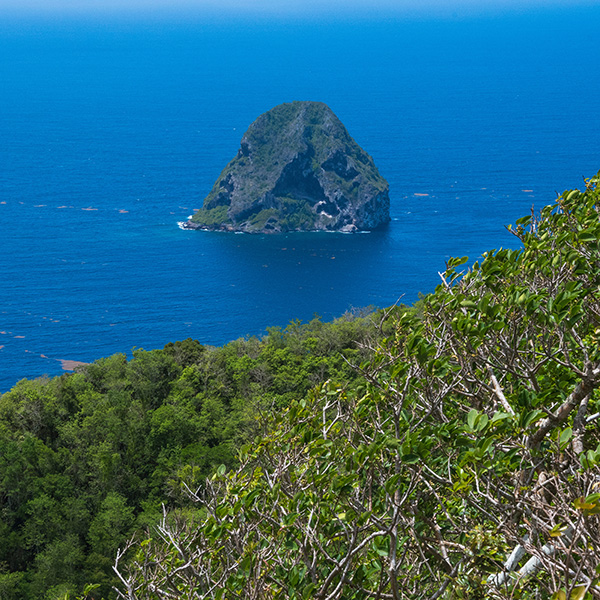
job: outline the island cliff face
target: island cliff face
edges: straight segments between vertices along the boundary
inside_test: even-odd
[[[350,232],[375,229],[389,222],[389,184],[379,173],[372,159],[351,137],[344,126],[327,105],[319,102],[297,102],[280,104],[259,117],[244,134],[238,153],[222,172],[199,210],[183,226],[187,228],[250,232],[254,233],[321,230]]]

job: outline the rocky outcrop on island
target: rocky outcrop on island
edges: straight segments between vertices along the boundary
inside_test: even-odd
[[[325,103],[296,101],[279,105],[259,117],[248,129],[242,139],[238,153],[224,169],[200,209],[183,226],[187,228],[248,232],[252,233],[323,230],[348,232],[375,229],[390,222],[388,184],[380,174],[372,159],[352,138],[344,126]]]

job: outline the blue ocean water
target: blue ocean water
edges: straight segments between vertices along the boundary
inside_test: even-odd
[[[0,23],[0,393],[22,378],[62,373],[62,360],[87,361],[137,347],[151,349],[190,336],[214,345],[246,335],[260,335],[267,327],[319,315],[328,320],[352,308],[414,301],[419,293],[433,290],[449,256],[467,255],[476,260],[487,249],[517,245],[503,226],[553,200],[557,192],[577,186],[600,169],[600,60],[595,28],[600,19],[600,6],[459,19],[285,20],[134,21],[86,20],[53,22],[14,20]],[[234,155],[244,130],[258,115],[281,102],[299,99],[324,101],[333,109],[359,144],[369,152],[390,184],[392,223],[386,231],[367,234],[293,234],[281,236],[253,236],[179,230],[176,224],[197,209],[221,170]]]

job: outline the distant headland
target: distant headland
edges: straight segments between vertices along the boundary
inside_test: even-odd
[[[372,159],[354,140],[341,122],[326,104],[320,102],[296,101],[278,105],[256,119],[244,134],[237,154],[224,169],[200,209],[187,221],[180,225],[184,228],[256,233],[274,233],[294,231],[335,231],[348,232],[374,230],[389,223],[389,185],[379,172]]]

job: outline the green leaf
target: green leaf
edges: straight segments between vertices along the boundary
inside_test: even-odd
[[[396,490],[398,486],[398,482],[401,476],[400,474],[396,474],[391,477],[386,481],[385,485],[385,489],[386,493],[391,494]]]
[[[402,461],[407,464],[414,464],[418,462],[419,462],[420,458],[418,455],[412,453],[408,453],[408,454],[402,456]]]
[[[101,587],[101,584],[86,584],[84,588],[83,592],[86,596],[90,594],[95,590]]]
[[[477,423],[477,431],[482,431],[487,427],[489,420],[489,418],[487,414],[484,413],[480,415],[480,416]]]
[[[596,231],[592,230],[585,230],[579,233],[579,240],[582,242],[598,242],[599,238],[599,237]]]
[[[582,497],[575,499],[574,503],[574,507],[578,510],[584,511],[584,514],[586,515],[600,514],[600,494],[593,494],[586,497]]]
[[[300,513],[294,512],[293,513],[286,514],[282,520],[283,524],[285,527],[289,527],[293,525],[297,519]]]
[[[587,586],[583,585],[581,586],[575,587],[571,592],[569,598],[569,600],[582,600],[585,596],[587,590]]]
[[[567,445],[573,434],[572,428],[566,428],[560,435],[559,442],[561,449],[562,449]]]
[[[534,410],[523,415],[523,428],[527,428],[535,422],[543,417],[546,414],[540,410]]]
[[[558,524],[556,525],[548,532],[550,537],[561,537],[566,530],[568,529],[568,525]]]
[[[471,409],[468,414],[467,417],[467,423],[470,429],[474,430],[475,423],[479,413],[476,409]]]
[[[494,441],[494,437],[487,437],[489,438],[485,438],[483,442],[479,444],[479,449],[482,455],[484,455]]]
[[[493,416],[491,420],[492,425],[493,424],[503,420],[511,417],[512,416],[510,413],[504,412],[496,412]]]
[[[468,256],[464,256],[459,258],[457,257],[453,257],[448,260],[447,265],[448,269],[456,268],[457,267],[467,262],[468,260]]]
[[[251,572],[252,566],[252,556],[248,556],[244,557],[240,564],[240,567],[243,573],[247,576],[249,576]]]
[[[459,304],[463,307],[468,308],[475,308],[477,307],[477,303],[471,300],[467,299],[464,300]]]

